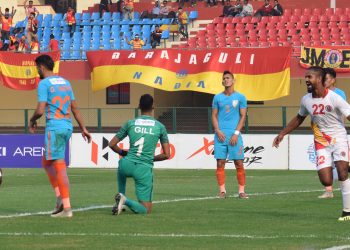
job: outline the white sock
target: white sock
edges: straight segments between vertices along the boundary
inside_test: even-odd
[[[343,211],[348,212],[350,212],[350,180],[348,179],[344,181],[340,181],[340,186],[342,195],[343,203]]]

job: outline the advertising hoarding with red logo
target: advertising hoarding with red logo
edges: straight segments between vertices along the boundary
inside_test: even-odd
[[[169,138],[171,150],[171,155],[170,159],[162,162],[156,162],[154,168],[185,169],[216,169],[216,161],[213,156],[214,144],[214,134],[170,134]],[[80,134],[73,134],[72,138],[71,155],[71,163],[70,167],[91,168],[116,168],[120,157],[108,147],[108,142],[113,138],[114,134],[92,134],[92,143],[88,144],[84,141]],[[278,149],[272,148],[272,141],[276,135],[243,135],[245,156],[244,164],[247,169],[288,169],[288,136]],[[127,150],[129,143],[127,137],[118,145],[122,148]],[[161,147],[159,143],[156,150],[156,154],[160,153]],[[226,168],[234,168],[233,163],[229,162]]]

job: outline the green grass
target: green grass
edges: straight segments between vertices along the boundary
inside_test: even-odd
[[[337,222],[342,208],[340,191],[335,191],[335,198],[326,200],[316,199],[322,188],[314,171],[247,171],[247,192],[252,195],[247,201],[236,198],[237,187],[234,170],[230,169],[226,171],[227,175],[226,181],[229,198],[225,199],[214,198],[217,193],[215,170],[155,170],[154,203],[152,214],[148,216],[135,215],[128,211],[119,216],[111,216],[111,208],[114,202],[113,198],[116,192],[115,170],[91,169],[69,169],[71,185],[71,200],[73,208],[102,207],[83,211],[74,211],[74,218],[66,219],[52,218],[47,214],[38,215],[38,211],[49,212],[53,207],[55,199],[44,171],[40,169],[4,169],[4,177],[0,192],[0,249],[319,249],[335,246],[350,245],[350,222]],[[133,181],[128,182],[127,197],[134,198]],[[5,216],[32,212],[29,216],[6,218]]]

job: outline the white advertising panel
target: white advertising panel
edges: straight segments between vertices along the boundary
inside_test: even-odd
[[[313,135],[290,135],[289,138],[289,168],[292,170],[316,170],[316,158],[314,146]]]
[[[214,149],[214,136],[211,134],[175,134],[169,136],[171,151],[171,156],[169,160],[161,162],[155,162],[154,167],[159,168],[186,169],[216,169],[216,161],[212,153]],[[88,144],[84,141],[80,134],[73,134],[71,152],[71,167],[96,168],[116,168],[118,164],[119,156],[108,148],[108,142],[113,138],[114,134],[92,134],[92,143]],[[272,141],[276,135],[243,135],[245,156],[244,164],[247,169],[288,169],[288,146],[287,137],[278,149],[272,148]],[[128,142],[127,138],[118,145],[122,148],[128,149]],[[156,151],[156,155],[160,153],[161,147],[158,143]],[[227,168],[233,168],[233,163],[228,163]]]

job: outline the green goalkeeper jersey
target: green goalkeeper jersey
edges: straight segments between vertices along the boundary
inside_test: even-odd
[[[143,115],[136,118],[137,119],[130,120],[122,126],[116,135],[121,141],[127,136],[129,136],[130,146],[127,156],[124,157],[131,161],[138,163],[142,163],[153,164],[155,150],[157,146],[158,140],[160,140],[160,143],[168,143],[168,137],[166,129],[164,125],[152,117]]]

